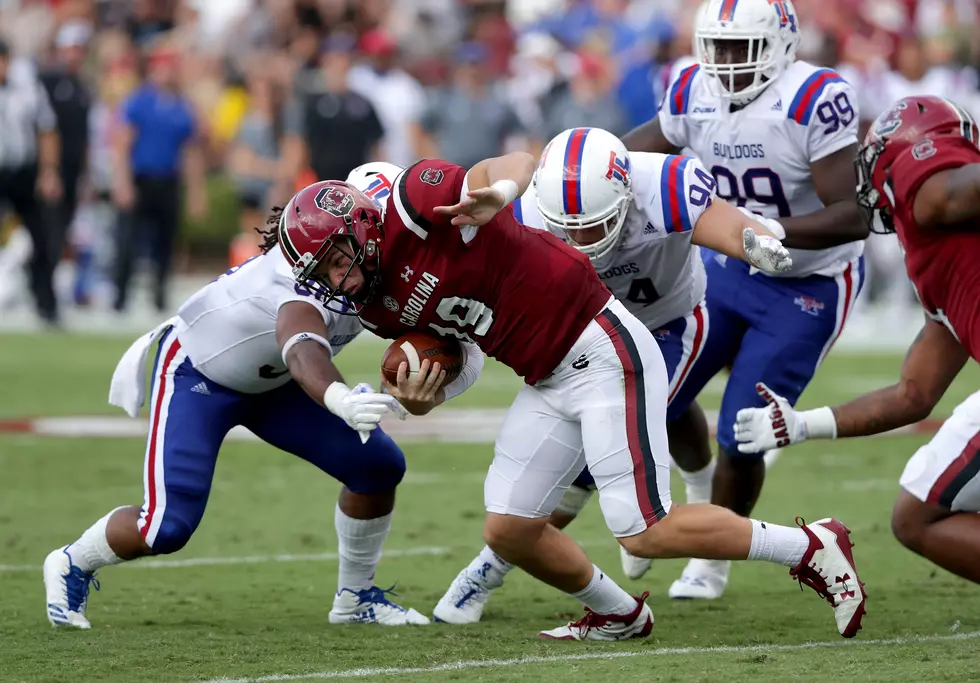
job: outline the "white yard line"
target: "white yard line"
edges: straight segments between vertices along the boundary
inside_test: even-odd
[[[425,667],[364,668],[344,670],[315,672],[306,674],[276,674],[252,678],[228,678],[207,680],[203,683],[270,683],[286,681],[315,680],[440,673],[489,668],[497,668],[540,663],[559,663],[598,660],[606,660],[677,655],[691,655],[769,653],[825,648],[887,646],[930,643],[980,638],[980,632],[950,635],[868,640],[841,640],[792,644],[771,644],[767,645],[667,648],[649,650],[579,653],[549,656],[534,656],[506,659],[466,660]]]
[[[205,557],[145,559],[118,565],[123,568],[138,569],[175,568],[203,566],[242,564],[309,562],[338,561],[338,553],[318,553],[316,554],[288,554],[220,557]],[[383,558],[443,555],[449,554],[451,549],[444,547],[420,547],[418,548],[383,550]],[[0,573],[41,572],[41,565],[0,565]]]

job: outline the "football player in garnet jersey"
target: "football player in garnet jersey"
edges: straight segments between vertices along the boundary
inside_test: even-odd
[[[859,180],[858,200],[874,229],[896,232],[905,250],[906,268],[926,313],[925,324],[906,356],[898,384],[865,395],[840,406],[797,412],[763,383],[756,386],[767,407],[739,411],[734,431],[742,449],[752,452],[817,438],[840,438],[878,434],[926,419],[969,358],[980,362],[980,204],[980,158],[978,125],[961,106],[939,97],[911,97],[899,101],[874,122],[856,159]],[[980,482],[980,392],[976,392],[959,405],[930,442],[918,450],[908,462],[899,482],[902,488],[893,510],[892,529],[902,544],[950,571],[980,584]]]
[[[415,328],[471,342],[515,371],[527,381],[505,418],[485,484],[485,542],[501,558],[580,601],[587,609],[584,618],[540,634],[547,638],[609,640],[647,636],[654,620],[644,594],[635,599],[589,561],[577,544],[548,522],[549,515],[586,464],[597,484],[600,506],[609,529],[633,555],[643,557],[692,557],[765,560],[793,568],[790,573],[833,604],[838,631],[847,638],[857,634],[864,611],[865,595],[854,566],[848,530],[837,520],[827,519],[794,528],[759,522],[707,504],[671,507],[666,422],[668,385],[664,359],[652,334],[604,287],[587,256],[547,231],[529,229],[517,221],[509,205],[527,189],[536,163],[528,154],[513,153],[464,168],[439,160],[421,160],[397,176],[382,219],[356,188],[338,181],[321,182],[300,191],[283,210],[278,233],[280,246],[299,283],[315,281],[349,302],[365,326],[389,340]],[[411,380],[386,387],[411,413],[422,414],[447,397],[441,389],[431,400],[419,395],[428,367]],[[585,178],[572,145],[564,169],[566,194],[576,207]],[[786,252],[762,225],[754,222],[745,240],[766,241],[770,268],[786,259]],[[732,222],[743,226],[747,216],[723,201],[712,212],[726,212]],[[607,219],[614,225],[623,205]],[[577,211],[564,212],[572,223]]]

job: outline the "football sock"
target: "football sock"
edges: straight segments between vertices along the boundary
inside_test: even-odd
[[[474,579],[478,580],[485,588],[492,590],[502,586],[505,575],[514,567],[491,550],[488,546],[484,546],[480,553],[470,564],[468,568]]]
[[[116,555],[109,545],[106,535],[106,531],[109,519],[120,508],[116,508],[100,519],[84,532],[78,540],[68,546],[67,551],[71,558],[72,563],[84,571],[90,573],[104,566],[119,564],[125,560]]]
[[[805,532],[801,529],[777,525],[752,519],[752,536],[748,559],[772,562],[791,567],[797,566],[800,562],[809,545],[809,540]]]
[[[686,487],[686,504],[706,503],[710,503],[712,490],[712,483],[715,470],[715,460],[712,460],[709,464],[700,470],[693,472],[688,472],[681,469],[681,475]]]
[[[637,608],[637,600],[620,587],[598,567],[593,564],[593,576],[586,588],[570,595],[578,600],[591,610],[599,614],[611,614],[624,615],[629,614]]]
[[[363,520],[351,518],[342,511],[338,504],[335,511],[335,527],[338,538],[339,565],[338,574],[338,592],[345,588],[356,592],[372,586],[375,572],[382,555],[382,547],[390,529],[393,512],[378,518]]]

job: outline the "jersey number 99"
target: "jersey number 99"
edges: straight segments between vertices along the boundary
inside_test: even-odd
[[[835,133],[851,124],[855,118],[855,112],[850,103],[846,93],[842,92],[837,94],[833,100],[821,103],[816,111],[819,119],[825,125],[824,134],[829,135]]]
[[[734,202],[740,207],[745,207],[749,200],[764,205],[776,207],[779,217],[787,217],[792,215],[779,175],[768,168],[749,168],[742,176],[741,180],[728,168],[721,166],[714,166],[711,171],[718,184],[717,195],[725,199]]]

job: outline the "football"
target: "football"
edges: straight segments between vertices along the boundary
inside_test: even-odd
[[[438,362],[446,372],[445,385],[458,377],[465,362],[463,346],[456,340],[451,338],[443,338],[423,332],[408,332],[397,339],[387,348],[382,359],[381,366],[382,375],[390,384],[396,384],[399,364],[407,361],[410,376],[418,371],[422,360],[428,359],[432,363]]]

